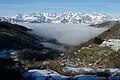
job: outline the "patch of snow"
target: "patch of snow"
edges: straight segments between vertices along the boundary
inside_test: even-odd
[[[115,73],[116,71],[116,73],[120,71],[118,68],[98,68],[86,67],[70,67],[68,66],[64,68],[63,71],[68,72],[74,72],[87,71],[87,72],[94,71],[95,70],[99,72],[99,71],[103,71],[108,70],[112,73]]]
[[[11,57],[11,54],[9,53],[14,52],[16,51],[14,50],[0,50],[0,57],[9,58]]]
[[[120,39],[110,39],[106,41],[102,41],[104,42],[100,45],[105,46],[110,46],[113,50],[118,51],[120,48]]]
[[[90,67],[79,67],[81,68],[77,67],[79,68],[72,67],[68,67],[68,66],[64,68],[64,71],[67,72],[73,72],[74,74],[74,72],[87,71],[93,71],[94,69]]]

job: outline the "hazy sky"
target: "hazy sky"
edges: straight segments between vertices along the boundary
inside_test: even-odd
[[[98,13],[106,13],[116,17],[119,17],[120,19],[120,0],[0,0],[0,16],[12,16],[16,14],[17,13],[27,13],[44,12],[82,12],[95,13],[93,12]]]

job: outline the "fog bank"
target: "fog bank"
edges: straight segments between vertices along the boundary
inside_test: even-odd
[[[89,26],[85,24],[63,24],[59,23],[61,24],[44,23],[43,24],[37,23],[19,23],[19,24],[27,27],[28,28],[33,29],[32,33],[36,33],[35,34],[49,38],[52,38],[57,40],[61,43],[63,44],[75,46],[78,45],[83,42],[87,41],[92,38],[98,35],[107,29],[103,28],[97,28]]]

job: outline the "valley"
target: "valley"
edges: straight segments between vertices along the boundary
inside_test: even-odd
[[[2,19],[4,21],[0,21],[0,62],[1,66],[0,67],[0,71],[4,73],[3,76],[6,76],[4,75],[11,77],[8,79],[12,79],[14,80],[18,78],[16,77],[12,77],[16,74],[19,78],[18,80],[72,80],[98,80],[107,79],[114,80],[112,79],[119,80],[120,78],[120,58],[119,60],[120,54],[120,22],[115,20],[111,21],[112,20],[98,23],[100,24],[72,23],[41,23],[35,22],[35,23],[23,21],[24,22],[16,22],[10,21],[6,22],[6,20]],[[9,78],[2,77],[6,80]],[[7,71],[11,71],[9,72],[7,74]],[[13,73],[10,75],[8,74]]]

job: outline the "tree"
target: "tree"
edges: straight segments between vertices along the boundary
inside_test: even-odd
[[[100,44],[104,41],[99,37],[95,37],[94,42],[94,43],[99,44]]]

